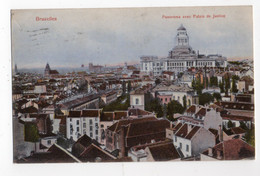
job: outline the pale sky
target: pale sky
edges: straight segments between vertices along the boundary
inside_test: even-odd
[[[169,51],[175,46],[175,37],[177,33],[177,29],[182,23],[187,30],[190,40],[190,45],[195,51],[199,50],[201,54],[221,54],[229,58],[252,58],[253,54],[253,33],[252,8],[248,6],[244,7],[193,7],[189,8],[185,7],[179,8],[129,8],[107,9],[89,9],[45,10],[12,10],[12,56],[13,62],[17,64],[19,68],[44,68],[47,62],[53,67],[80,67],[81,64],[88,65],[89,61],[95,64],[110,65],[126,62],[130,63],[135,62],[139,62],[139,57],[143,55],[155,55],[160,57],[167,56]],[[193,15],[214,15],[225,15],[225,18],[200,18],[193,18]],[[191,19],[168,19],[162,18],[163,15],[168,16],[186,16],[190,15]],[[57,21],[36,21],[36,17],[50,17],[57,18]]]

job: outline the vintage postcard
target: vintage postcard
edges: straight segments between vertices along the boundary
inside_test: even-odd
[[[255,159],[254,78],[253,35],[253,23],[252,6],[212,6],[206,7],[111,8],[83,9],[37,9],[11,10],[12,70],[13,133],[13,163],[74,163],[97,162],[139,162],[162,161],[199,161],[248,160]]]

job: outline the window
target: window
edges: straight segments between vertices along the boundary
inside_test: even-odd
[[[79,127],[77,127],[77,132],[79,132]]]
[[[189,152],[189,145],[186,145],[186,151]]]
[[[94,124],[93,123],[92,119],[90,119],[89,122],[90,125]]]
[[[180,149],[182,149],[182,143],[180,143]]]
[[[83,123],[83,128],[86,128],[86,123]]]
[[[79,125],[79,120],[77,120],[77,125]]]
[[[177,142],[177,136],[175,136],[175,142]]]
[[[51,140],[48,140],[47,143],[49,145],[51,145]]]
[[[94,130],[93,129],[92,125],[91,127],[90,125],[90,131]]]
[[[91,139],[93,137],[93,133],[91,131],[90,135]]]
[[[72,118],[70,118],[70,123],[72,120]]]
[[[83,129],[83,134],[86,134],[86,129]]]
[[[104,126],[105,125],[101,124],[101,128],[104,128]]]
[[[99,129],[97,128],[99,128],[98,123],[95,123],[95,128]]]
[[[98,130],[97,131],[96,129],[95,134],[98,135]]]
[[[98,137],[96,135],[96,141],[98,141]]]
[[[140,104],[139,103],[139,99],[137,97],[136,99],[136,105]]]

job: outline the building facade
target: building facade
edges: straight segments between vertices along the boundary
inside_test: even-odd
[[[189,42],[189,37],[187,33],[186,28],[182,25],[177,29],[176,44],[177,44],[173,49],[169,51],[169,53],[168,57],[164,58],[159,58],[156,56],[143,56],[140,58],[141,66],[141,71],[144,72],[148,73],[152,73],[155,75],[159,75],[164,71],[173,71],[177,73],[185,71],[189,68],[194,67],[213,67],[211,68],[220,67],[226,67],[227,65],[227,59],[221,55],[217,54],[209,55],[202,55],[197,52],[190,47]]]

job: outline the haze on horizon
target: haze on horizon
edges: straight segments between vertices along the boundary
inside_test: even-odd
[[[90,61],[94,64],[109,65],[116,65],[119,63],[138,63],[140,56],[144,55],[167,56],[169,50],[175,46],[175,37],[177,33],[177,29],[182,23],[187,30],[189,37],[191,47],[202,54],[221,54],[228,58],[253,58],[253,31],[252,6],[240,6],[238,7],[196,7],[162,8],[130,8],[96,9],[32,10],[12,10],[12,57],[13,63],[17,64],[19,68],[44,68],[47,62],[53,67],[80,67],[83,63],[86,67]],[[207,19],[192,18],[190,19],[168,19],[162,18],[163,15],[167,16],[188,15],[216,15],[221,14],[226,16],[225,18]],[[50,17],[57,18],[57,21],[36,21],[36,17]]]

